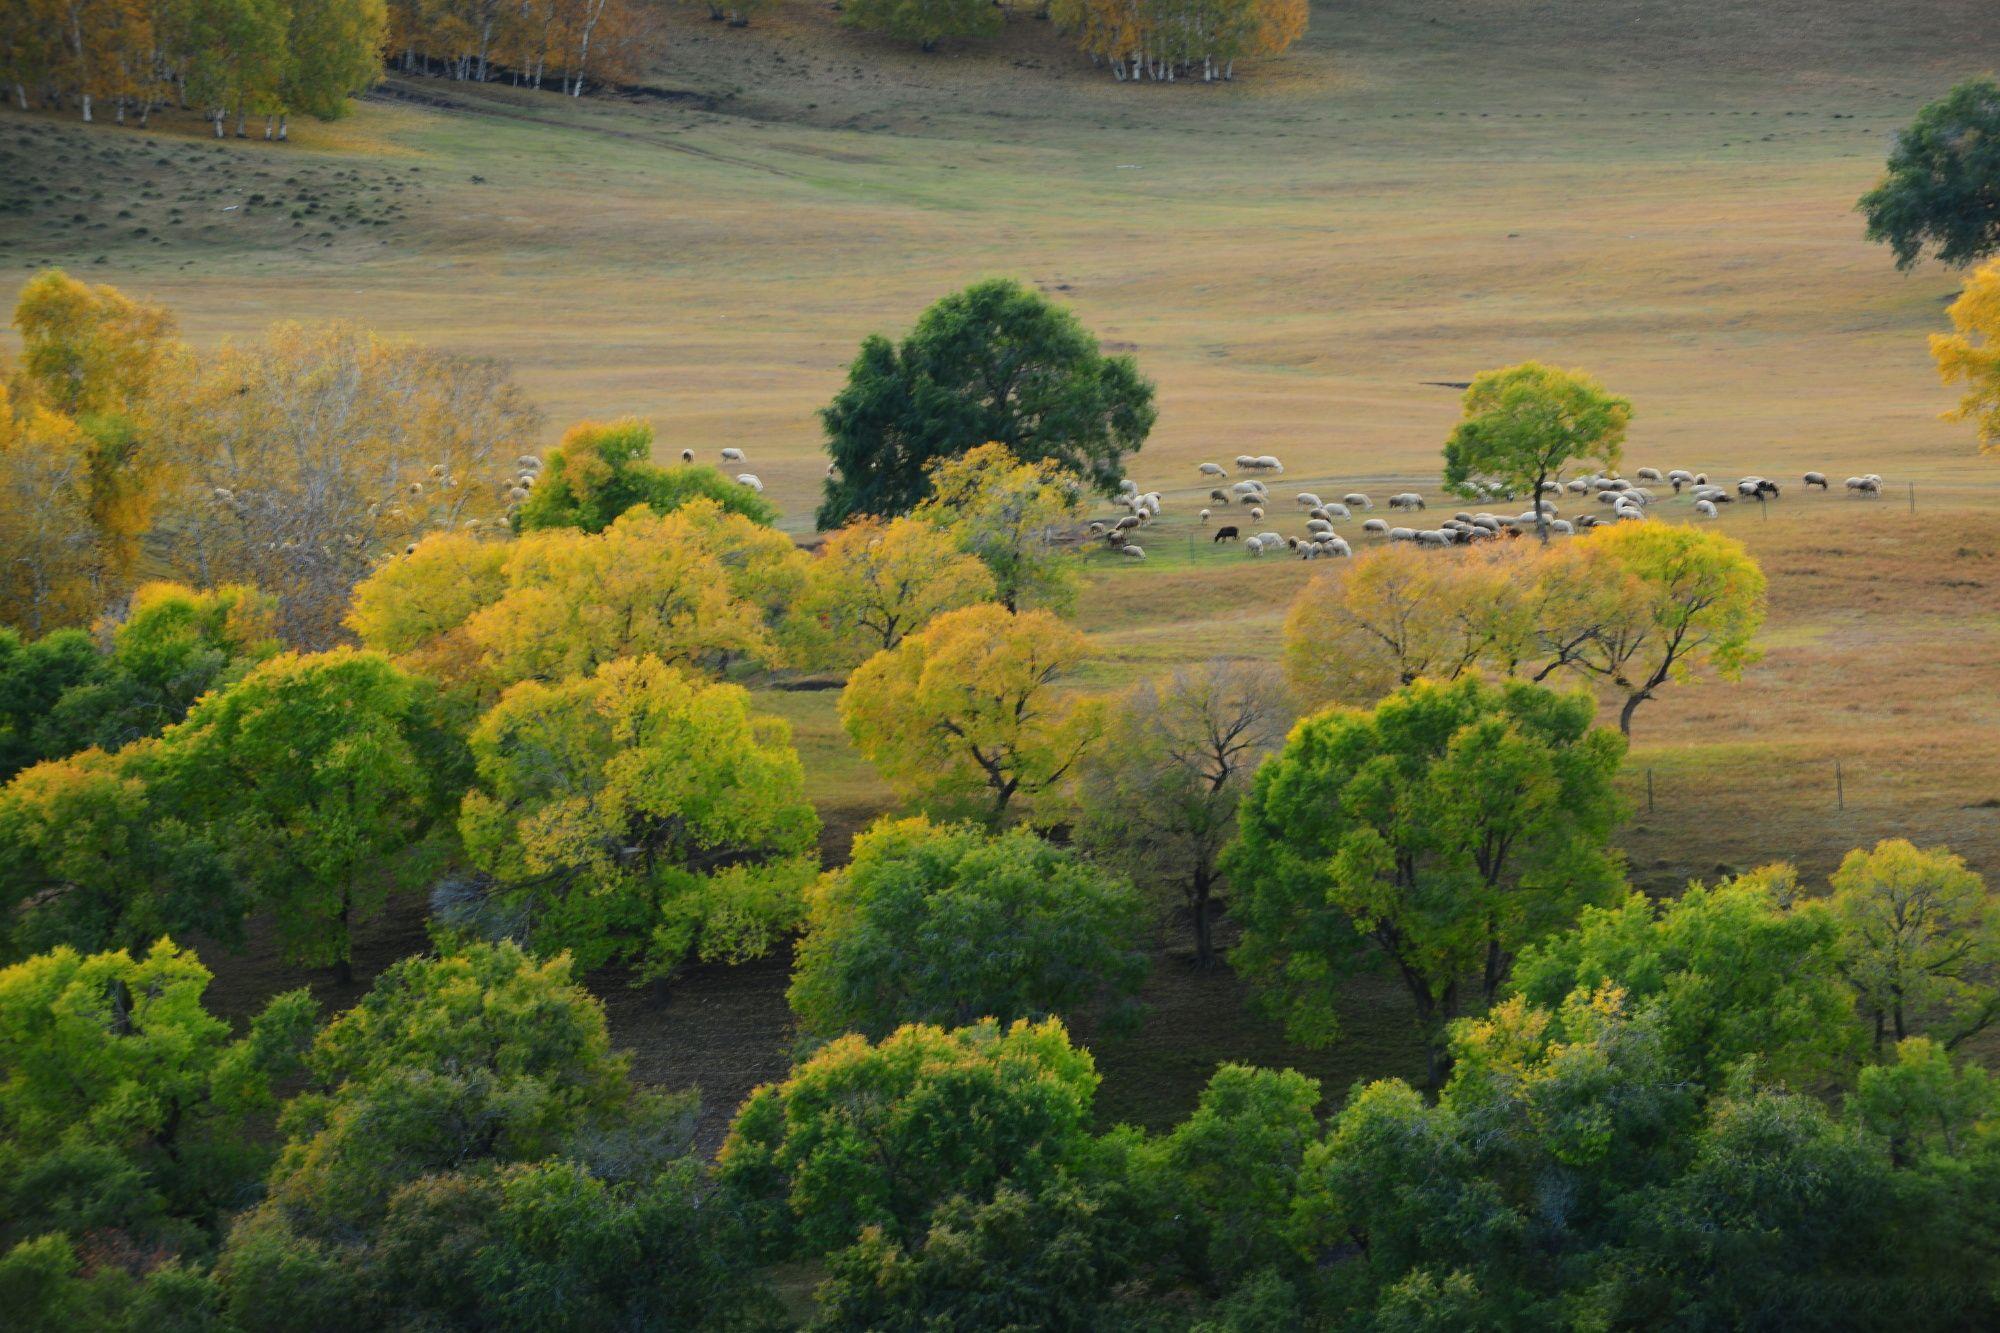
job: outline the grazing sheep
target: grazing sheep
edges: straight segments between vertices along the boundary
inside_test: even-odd
[[[1569,520],[1561,519],[1554,519],[1549,522],[1549,529],[1551,533],[1566,535],[1574,535],[1577,526]]]
[[[1211,462],[1205,462],[1198,465],[1198,473],[1203,476],[1224,477],[1228,475],[1227,471],[1219,465]]]
[[[1444,547],[1453,544],[1453,535],[1447,531],[1441,529],[1419,530],[1415,535],[1415,539],[1419,545]]]
[[[1581,494],[1589,492],[1592,488],[1592,478],[1577,478],[1566,483],[1566,488],[1570,493]]]
[[[734,447],[726,447],[721,450],[721,460],[727,462],[740,463],[746,461],[745,455],[742,449]]]
[[[1119,495],[1127,497],[1137,497],[1139,493],[1137,483],[1130,479],[1122,479],[1116,484]]]
[[[1262,483],[1252,480],[1246,480],[1233,483],[1230,490],[1238,496],[1258,495],[1264,493],[1265,489]]]
[[[1317,538],[1332,535],[1333,531],[1331,524],[1323,520],[1310,520],[1307,525],[1308,532]]]
[[[1881,493],[1881,483],[1878,478],[1871,476],[1859,476],[1846,479],[1845,486],[1847,490],[1858,496],[1872,496],[1879,497]]]
[[[1243,543],[1243,548],[1249,555],[1260,556],[1265,548],[1261,538],[1252,536]]]
[[[1236,467],[1240,470],[1252,469],[1256,466],[1257,460],[1255,456],[1243,455],[1237,455],[1234,461]]]
[[[1386,534],[1389,530],[1389,526],[1386,520],[1375,518],[1370,518],[1363,521],[1363,532]]]
[[[1261,520],[1265,515],[1264,508],[1253,506],[1250,511],[1250,516],[1253,521]]]
[[[1281,534],[1273,532],[1265,532],[1256,534],[1266,548],[1282,547],[1285,543],[1285,539]]]
[[[1698,517],[1709,518],[1716,518],[1719,512],[1717,506],[1712,500],[1697,500],[1694,505],[1694,512]]]
[[[764,489],[764,485],[759,477],[754,474],[744,473],[736,477],[737,482],[755,492],[761,493]]]
[[[1636,479],[1642,483],[1648,482],[1663,483],[1665,478],[1660,470],[1650,467],[1639,467],[1635,473]]]
[[[1808,471],[1803,478],[1803,488],[1808,489],[1816,486],[1823,490],[1829,490],[1829,483],[1825,474],[1817,471]]]
[[[523,455],[518,457],[516,462],[517,468],[529,471],[538,471],[542,465],[541,459],[534,455]],[[432,476],[442,476],[445,471],[442,464],[432,466],[431,471]]]
[[[1323,503],[1318,495],[1310,492],[1301,492],[1296,497],[1296,503],[1305,508],[1320,508]]]
[[[1199,521],[1204,524],[1209,523],[1211,516],[1211,509],[1204,508],[1199,511]]]
[[[1138,526],[1142,520],[1136,515],[1130,515],[1117,520],[1113,527],[1114,531],[1122,532]]]
[[[1219,490],[1211,490],[1209,498],[1212,503],[1226,505],[1233,503],[1231,494]]]
[[[1369,496],[1363,493],[1356,492],[1344,495],[1342,499],[1343,503],[1351,507],[1355,507],[1365,510],[1372,510],[1373,506]]]
[[[1352,513],[1346,504],[1330,504],[1322,507],[1325,516],[1332,520],[1348,520],[1352,518]]]
[[[1238,540],[1240,535],[1238,527],[1233,525],[1224,525],[1217,529],[1212,539],[1212,543],[1219,543]]]
[[[1324,554],[1341,557],[1351,557],[1352,551],[1350,544],[1343,538],[1334,535],[1321,544]]]
[[[1389,503],[1392,510],[1421,510],[1425,507],[1425,503],[1421,495],[1411,492],[1407,492],[1391,496]]]
[[[1308,510],[1308,518],[1323,519],[1330,519],[1330,512],[1326,507],[1322,506]]]
[[[1388,529],[1388,536],[1390,541],[1403,541],[1414,542],[1417,538],[1417,530],[1407,527],[1396,527]]]
[[[1121,547],[1121,554],[1129,558],[1145,559],[1145,551],[1138,545],[1129,544]]]

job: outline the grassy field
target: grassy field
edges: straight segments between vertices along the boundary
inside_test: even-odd
[[[2000,468],[1951,423],[1923,343],[1958,284],[1945,269],[1900,276],[1851,211],[1899,125],[1950,83],[2000,63],[2000,33],[1972,0],[1445,0],[1316,7],[1306,41],[1227,86],[1114,84],[1025,17],[998,38],[927,56],[841,31],[821,6],[787,3],[746,31],[700,22],[698,7],[663,7],[667,47],[643,97],[583,99],[397,80],[341,125],[297,127],[291,145],[205,141],[195,121],[149,134],[6,113],[0,124],[0,273],[55,262],[174,305],[199,344],[251,333],[274,319],[343,317],[512,360],[558,429],[575,417],[641,413],[659,424],[663,452],[741,445],[797,529],[807,525],[822,464],[815,418],[865,332],[901,330],[935,296],[982,275],[1013,274],[1058,296],[1158,381],[1161,422],[1131,474],[1171,503],[1143,566],[1100,562],[1080,612],[1098,653],[1087,682],[1110,686],[1206,655],[1272,655],[1288,599],[1320,566],[1252,559],[1205,543],[1193,520],[1197,461],[1272,452],[1288,463],[1282,489],[1436,489],[1438,448],[1457,408],[1447,383],[1527,356],[1587,367],[1638,405],[1628,461],[1721,474],[1885,473],[1892,494],[1877,504],[1815,494],[1726,515],[1772,576],[1768,656],[1739,684],[1681,686],[1640,711],[1627,782],[1638,808],[1626,838],[1634,881],[1656,890],[1783,856],[1821,878],[1846,848],[1892,834],[1948,843],[2000,875]],[[1113,1115],[1170,1120],[1220,1057],[1296,1063],[1330,1082],[1412,1067],[1401,1004],[1378,983],[1354,988],[1348,1041],[1303,1053],[1246,1012],[1237,981],[1189,972],[1166,934],[1143,1033],[1098,1046]],[[668,1000],[607,985],[617,1031],[649,1078],[702,1084],[717,1111],[783,1065],[788,1037],[780,961],[694,976]],[[832,692],[768,694],[797,730],[835,850],[889,796],[839,734]],[[297,980],[256,954],[219,961],[232,1004]],[[385,922],[361,960],[379,964],[420,938],[410,915]]]

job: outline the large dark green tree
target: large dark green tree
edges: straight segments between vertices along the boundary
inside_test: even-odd
[[[1593,726],[1594,700],[1517,682],[1489,684],[1474,674],[1445,685],[1419,680],[1368,710],[1336,708],[1299,723],[1281,753],[1262,766],[1238,813],[1239,835],[1224,856],[1244,934],[1233,959],[1260,986],[1268,1005],[1301,1037],[1324,1041],[1336,1030],[1336,983],[1358,969],[1388,965],[1404,982],[1431,1054],[1433,1084],[1445,1073],[1447,1024],[1466,1010],[1466,979],[1479,977],[1478,994],[1494,999],[1521,947],[1571,924],[1582,907],[1618,892],[1621,861],[1610,841],[1623,809],[1612,783],[1626,748],[1618,734]]]
[[[1972,263],[2000,249],[2000,86],[1987,76],[1956,85],[1945,97],[1922,108],[1913,124],[1897,138],[1882,181],[1858,201],[1866,218],[1868,239],[1889,244],[1901,269],[1913,267],[1928,248],[1939,261],[1959,267]]]
[[[1123,475],[1123,458],[1141,447],[1155,420],[1153,389],[1129,356],[1107,356],[1071,313],[1015,281],[993,278],[946,297],[925,311],[900,346],[877,334],[864,340],[846,384],[822,414],[833,464],[818,514],[819,527],[830,530],[861,514],[889,517],[907,512],[931,493],[927,470],[934,461],[995,441],[1023,462],[1054,461],[1108,494]]]

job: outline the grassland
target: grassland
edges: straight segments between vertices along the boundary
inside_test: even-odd
[[[1159,382],[1161,423],[1131,473],[1172,505],[1144,564],[1095,571],[1080,614],[1098,652],[1087,683],[1110,686],[1193,658],[1274,653],[1287,600],[1318,567],[1250,560],[1199,538],[1194,463],[1244,452],[1280,454],[1300,489],[1436,487],[1437,448],[1457,408],[1447,383],[1528,356],[1589,367],[1638,404],[1630,461],[1722,473],[1883,472],[1893,494],[1879,504],[1803,495],[1726,516],[1772,575],[1768,655],[1740,684],[1682,686],[1640,712],[1627,782],[1639,808],[1626,839],[1635,881],[1655,890],[1782,856],[1820,877],[1847,847],[1892,834],[1948,843],[2000,875],[2000,461],[1979,459],[1930,369],[1924,343],[1958,284],[1936,267],[1904,277],[1862,239],[1852,200],[1875,179],[1889,137],[1930,95],[2000,61],[2000,35],[1972,0],[1766,0],[1736,5],[1645,0],[1391,0],[1316,9],[1304,44],[1225,87],[1115,85],[1026,18],[996,39],[926,57],[841,31],[819,6],[791,5],[739,32],[664,8],[667,47],[643,97],[584,99],[400,80],[335,127],[297,126],[291,145],[204,141],[195,121],[151,133],[0,115],[0,272],[55,261],[172,304],[203,345],[285,318],[342,317],[512,359],[551,417],[649,415],[666,451],[738,444],[801,529],[823,467],[815,419],[863,333],[900,330],[934,296],[981,275],[1017,275],[1058,296]],[[1297,1051],[1246,1011],[1235,979],[1190,973],[1164,946],[1144,1032],[1099,1046],[1112,1113],[1156,1122],[1176,1115],[1217,1058],[1294,1062],[1330,1081],[1411,1067],[1400,1005],[1373,983],[1353,990],[1349,1040],[1327,1053]],[[784,1064],[783,961],[695,976],[668,1000],[607,985],[618,1031],[650,1078],[703,1084],[717,1109]],[[889,795],[838,734],[831,693],[769,693],[767,704],[793,721],[830,829],[831,851]],[[235,1004],[297,979],[256,954],[219,962]],[[362,959],[379,963],[421,939],[410,916],[384,922]]]

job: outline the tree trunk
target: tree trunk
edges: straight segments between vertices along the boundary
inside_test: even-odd
[[[1621,732],[1628,740],[1631,735],[1632,718],[1638,706],[1648,696],[1644,693],[1636,693],[1628,696],[1620,712],[1619,723]]]
[[[93,118],[92,113],[92,95],[85,91],[81,96],[81,117],[84,123],[91,123]]]
[[[1197,868],[1194,882],[1192,908],[1196,950],[1196,968],[1202,971],[1212,970],[1215,964],[1212,913],[1212,876],[1207,866]]]
[[[281,141],[288,141],[288,114],[280,114],[278,122],[278,131],[277,138]]]

